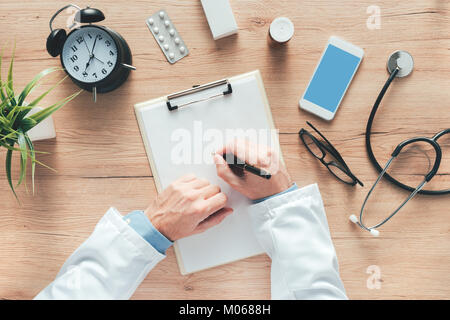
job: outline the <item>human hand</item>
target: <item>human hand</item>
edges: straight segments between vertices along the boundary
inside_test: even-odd
[[[175,181],[154,200],[145,211],[145,213],[155,228],[171,241],[174,241],[195,234],[200,233],[220,223],[227,216],[233,212],[232,208],[225,207],[227,200],[227,196],[222,192],[218,186],[212,185],[206,180],[198,178],[191,174],[189,174]]]
[[[291,179],[283,163],[281,162],[278,154],[266,146],[253,144],[247,140],[234,140],[234,141],[217,150],[214,156],[214,160],[218,175],[234,189],[241,193],[252,200],[260,199],[266,197],[282,192],[289,188],[292,184]],[[236,175],[227,163],[232,163],[233,159],[224,159],[222,154],[231,154],[251,165],[263,169],[272,175],[270,179],[265,179],[244,171],[241,176]]]

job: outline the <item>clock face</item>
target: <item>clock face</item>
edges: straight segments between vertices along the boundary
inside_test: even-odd
[[[117,63],[118,55],[116,43],[110,35],[104,30],[97,27],[87,26],[76,30],[70,33],[64,45],[62,53],[62,62],[68,74],[75,79],[84,83],[96,83],[108,77],[114,69]]]

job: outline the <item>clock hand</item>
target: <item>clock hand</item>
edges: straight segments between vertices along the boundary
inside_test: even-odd
[[[95,37],[95,38],[93,46],[91,51],[91,55],[95,54],[94,53],[94,50],[98,36],[97,34]]]
[[[103,64],[104,64],[104,62],[96,57],[94,55],[93,59],[94,58]]]
[[[81,37],[83,38],[83,42],[84,42],[89,54],[90,56],[91,54],[86,41],[84,37],[84,35]]]
[[[85,72],[86,72],[88,67],[89,67],[90,63],[93,58],[93,57],[91,54],[90,57],[87,63],[85,68]]]

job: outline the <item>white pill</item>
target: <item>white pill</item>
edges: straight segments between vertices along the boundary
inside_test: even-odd
[[[185,47],[181,46],[179,49],[181,53],[184,53],[185,51]]]
[[[180,40],[178,37],[174,39],[175,44],[179,45],[180,44]]]
[[[162,20],[164,18],[165,14],[162,10],[160,13],[159,11],[159,16]]]
[[[154,27],[153,30],[155,34],[158,34],[159,32],[159,28],[158,27]]]
[[[169,32],[170,35],[173,36],[175,35],[175,30],[174,29],[170,29]]]
[[[169,54],[169,58],[172,59],[174,59],[175,56],[173,52],[170,52]]]
[[[164,46],[163,46],[166,51],[169,50],[169,45],[168,44],[164,44]]]
[[[160,35],[159,37],[159,41],[162,42],[164,41],[164,36]]]
[[[151,17],[148,21],[150,25],[153,25],[154,23],[153,17],[152,19]]]
[[[165,22],[164,23],[166,27],[169,27],[170,23],[169,20],[165,20]]]

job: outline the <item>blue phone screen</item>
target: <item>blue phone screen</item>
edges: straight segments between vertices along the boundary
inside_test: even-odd
[[[329,44],[317,69],[304,96],[304,99],[322,107],[333,113],[335,112],[358,66],[360,58]]]

